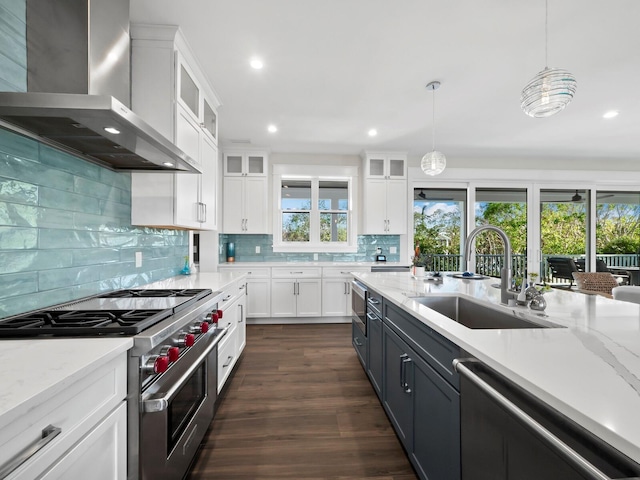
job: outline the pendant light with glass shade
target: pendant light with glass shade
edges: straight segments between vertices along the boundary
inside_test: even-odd
[[[426,174],[432,176],[438,175],[444,171],[446,167],[446,158],[444,154],[435,150],[435,91],[440,87],[441,83],[438,81],[434,81],[427,84],[426,88],[433,92],[433,106],[432,129],[432,151],[426,154],[422,157],[421,164],[422,171]]]
[[[532,117],[539,118],[552,116],[565,108],[571,101],[576,92],[577,84],[575,77],[567,71],[562,69],[548,67],[548,0],[545,0],[545,69],[538,73],[523,89],[521,95],[521,107],[525,114]]]

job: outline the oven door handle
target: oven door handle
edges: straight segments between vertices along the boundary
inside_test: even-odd
[[[190,366],[183,374],[178,381],[174,383],[168,391],[157,396],[158,394],[149,395],[148,397],[143,396],[141,400],[142,410],[148,413],[165,411],[167,409],[172,398],[206,358],[217,345],[222,337],[227,334],[227,329],[225,327],[222,334],[214,341],[207,348]]]

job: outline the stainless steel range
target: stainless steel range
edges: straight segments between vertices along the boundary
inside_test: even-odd
[[[172,290],[151,290],[135,289],[116,291],[10,317],[0,320],[0,338],[49,338],[57,336],[133,336],[133,348],[129,351],[128,372],[128,479],[183,479],[214,414],[217,391],[217,345],[226,331],[217,328],[217,321],[222,312],[216,308],[223,295],[208,289]]]

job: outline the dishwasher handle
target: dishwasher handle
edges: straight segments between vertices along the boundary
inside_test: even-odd
[[[570,463],[589,478],[595,480],[613,480],[592,464],[530,416],[468,368],[464,363],[474,363],[478,361],[476,359],[454,359],[453,364],[454,370],[467,379],[515,418],[519,420],[533,433],[543,441],[559,455]]]

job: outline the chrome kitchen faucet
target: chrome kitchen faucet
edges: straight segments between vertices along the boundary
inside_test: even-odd
[[[515,294],[509,291],[511,287],[512,277],[512,251],[510,241],[508,237],[504,231],[497,227],[492,225],[484,225],[474,229],[465,240],[463,264],[468,269],[468,264],[471,258],[471,248],[473,241],[478,234],[484,231],[494,231],[501,237],[504,244],[504,257],[503,266],[501,270],[501,303],[507,305],[509,298],[515,298]]]

